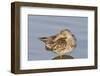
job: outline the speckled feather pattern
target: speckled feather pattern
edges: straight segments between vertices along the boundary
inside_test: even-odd
[[[53,36],[46,37],[42,37],[39,39],[45,43],[45,46],[46,50],[49,50],[54,52],[58,54],[59,55],[63,55],[73,50],[76,46],[76,38],[74,34],[72,34],[72,32],[68,29],[63,29],[65,30],[61,30],[60,33]]]

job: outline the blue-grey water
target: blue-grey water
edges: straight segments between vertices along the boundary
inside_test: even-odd
[[[50,51],[47,51],[44,46],[43,42],[42,42],[37,38],[41,37],[54,35],[60,32],[60,30],[67,28],[74,34],[77,40],[77,47],[71,52],[66,55],[69,55],[75,58],[87,58],[88,56],[88,40],[87,42],[88,38],[88,17],[84,17],[68,16],[51,16],[35,15],[29,15],[28,18],[28,60],[50,60],[55,57],[57,56],[57,55]]]

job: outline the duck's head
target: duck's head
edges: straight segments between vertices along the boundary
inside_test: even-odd
[[[69,29],[63,29],[65,30],[61,30],[60,34],[65,37],[69,37],[67,36],[72,33],[71,32]]]

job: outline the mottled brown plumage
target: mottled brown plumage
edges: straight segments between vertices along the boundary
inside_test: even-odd
[[[60,33],[57,34],[53,36],[46,37],[42,37],[39,39],[45,43],[45,46],[46,50],[49,50],[54,52],[60,56],[61,58],[62,56],[63,55],[67,53],[72,51],[76,46],[76,38],[75,37],[70,30],[66,29],[62,30],[61,29]]]

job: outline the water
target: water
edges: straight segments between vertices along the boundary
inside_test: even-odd
[[[75,59],[76,58],[87,58],[88,56],[88,19],[87,17],[83,17],[67,16],[50,16],[34,15],[29,15],[28,18],[28,60],[50,60],[56,57],[57,55],[52,52],[45,50],[45,48],[43,42],[42,42],[38,39],[39,37],[48,36],[54,35],[60,32],[60,30],[67,28],[72,31],[72,32],[75,36],[77,40],[77,47],[72,51],[73,52],[66,54],[71,56]]]

